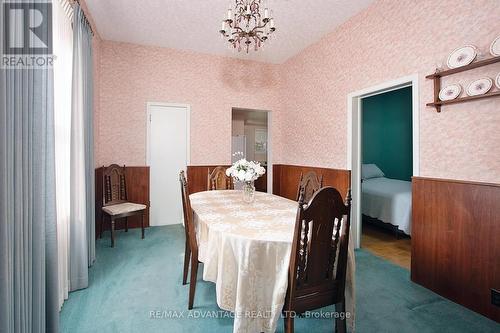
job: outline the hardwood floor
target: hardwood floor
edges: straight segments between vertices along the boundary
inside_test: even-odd
[[[411,238],[401,238],[397,239],[394,234],[394,233],[366,223],[363,223],[361,242],[361,248],[366,250],[395,264],[410,270],[411,262]]]

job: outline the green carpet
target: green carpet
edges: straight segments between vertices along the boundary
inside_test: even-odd
[[[134,228],[127,233],[121,231],[117,232],[115,248],[110,248],[109,233],[105,233],[103,239],[96,242],[97,259],[95,265],[90,269],[89,288],[71,293],[62,310],[60,318],[62,332],[191,332],[232,332],[232,320],[228,315],[224,318],[193,318],[194,312],[187,311],[188,285],[182,286],[182,276],[184,241],[184,231],[180,225],[161,227],[152,227],[146,230],[146,239],[140,240],[140,230]],[[439,296],[424,288],[412,283],[409,279],[409,272],[360,249],[356,254],[356,332],[454,332],[500,332],[499,324]],[[200,266],[195,299],[195,310],[219,311],[215,299],[215,284],[202,280]],[[333,319],[312,319],[298,318],[296,322],[295,332],[332,332]],[[151,318],[151,311],[160,311],[162,318]],[[283,323],[281,319],[278,325],[278,332],[283,332]],[[182,311],[177,318],[172,318],[176,311]],[[170,313],[170,319],[163,314]]]

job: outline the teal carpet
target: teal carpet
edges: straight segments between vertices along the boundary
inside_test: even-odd
[[[153,227],[146,230],[146,239],[140,240],[140,230],[134,228],[127,233],[121,231],[117,232],[116,248],[110,248],[109,233],[105,233],[104,238],[97,241],[97,261],[90,271],[90,285],[87,289],[71,293],[61,312],[61,332],[190,332],[232,332],[232,319],[227,316],[223,318],[192,318],[197,313],[187,311],[188,285],[182,286],[182,276],[184,241],[184,231],[180,225],[161,227]],[[412,283],[409,279],[409,272],[367,252],[361,250],[356,252],[356,287],[357,293],[356,332],[454,332],[500,332],[500,325],[486,318],[441,297],[424,288]],[[195,299],[195,310],[219,311],[215,301],[215,284],[201,280],[201,265]],[[298,318],[296,322],[296,332],[332,332],[333,319],[312,319]],[[151,318],[152,310],[171,315],[157,318]],[[282,319],[278,325],[278,333],[283,331]]]

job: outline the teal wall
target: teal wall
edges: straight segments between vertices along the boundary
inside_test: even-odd
[[[382,94],[369,97],[362,99],[362,157],[363,163],[374,163],[385,173],[386,177],[390,178],[410,181],[412,174],[412,91],[411,86]]]

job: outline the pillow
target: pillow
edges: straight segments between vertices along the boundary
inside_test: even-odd
[[[361,177],[363,181],[364,180],[374,178],[385,177],[384,173],[380,170],[376,164],[362,164],[362,173]]]

